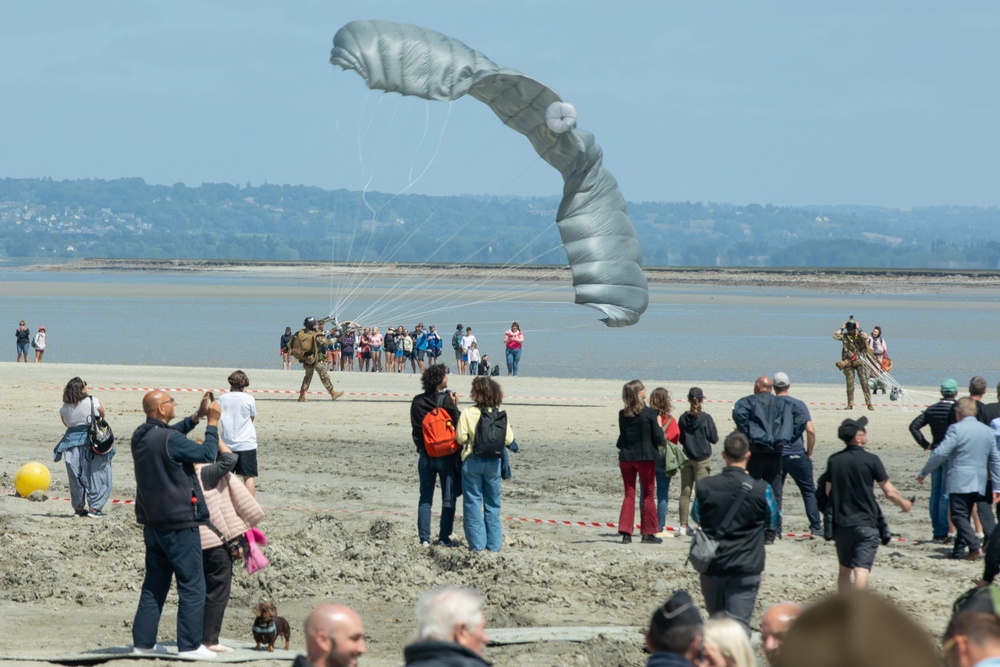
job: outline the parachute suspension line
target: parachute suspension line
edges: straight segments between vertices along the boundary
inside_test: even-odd
[[[411,277],[412,273],[399,278],[396,284],[390,288],[370,307],[368,311],[380,312],[388,306],[403,299],[414,291],[431,286],[442,280],[448,280],[447,276],[440,272],[436,272],[414,284],[410,284],[402,294],[395,293],[400,286]],[[384,261],[391,262],[395,256],[437,211],[436,207],[427,217],[413,228],[407,237],[400,242]],[[541,162],[541,158],[535,158],[501,188],[501,192],[505,192],[528,172]],[[461,259],[459,263],[467,262],[478,253],[490,246],[497,240],[496,236],[485,242]],[[543,228],[535,237],[527,241],[512,257],[516,257],[546,233],[549,229]],[[529,264],[536,259],[563,247],[560,243],[519,264],[518,266]],[[454,238],[464,231],[469,222],[466,222],[442,243],[438,245],[438,250],[443,249]],[[497,276],[511,265],[509,261],[497,266],[493,273]],[[478,282],[484,285],[494,278],[494,275],[489,275]],[[469,287],[453,288],[456,293]],[[484,201],[481,205],[481,211],[489,204]],[[428,259],[437,254],[436,250]],[[424,265],[431,263],[425,260]],[[497,230],[498,237],[501,232]],[[470,220],[475,216],[469,216]]]
[[[921,395],[934,398],[934,395],[926,392],[908,390],[892,376],[889,372],[884,370],[881,366],[871,359],[864,355],[859,356],[871,379],[892,388],[892,392],[896,394],[898,403],[902,406],[907,408],[918,404],[915,400],[910,400],[911,395],[914,398]]]
[[[520,268],[530,264],[539,257],[562,246],[558,244],[517,265],[506,265],[490,271],[485,276],[449,289],[433,299],[419,301],[419,307],[415,304],[410,306],[409,312],[399,313],[392,312],[384,319],[394,319],[414,313],[418,314],[438,312],[455,308],[458,296],[486,285],[494,280],[500,272],[507,268]],[[539,290],[535,281],[524,284],[475,301],[465,301],[462,305],[477,305],[481,303],[501,301],[511,301],[529,290],[545,292],[561,290],[566,286],[560,284]],[[379,308],[370,308],[369,316],[382,316],[385,309],[402,300],[408,293],[446,278],[442,276],[437,276],[407,288],[404,293],[393,298]],[[429,311],[428,307],[435,304],[442,304]]]
[[[417,290],[428,287],[447,277],[440,273],[436,273],[410,286],[401,294],[389,296],[405,281],[407,277],[401,277],[394,288],[381,297],[366,311],[366,315],[373,315],[381,312],[385,307],[397,302]],[[502,272],[513,266],[508,262],[490,271],[482,278],[475,280],[472,285],[464,284],[460,287],[455,287],[433,302],[436,302],[468,289],[482,286],[491,281]],[[518,268],[530,263],[539,257],[562,246],[559,244],[513,267]],[[458,262],[463,263],[473,256],[477,254],[492,241],[488,241],[472,251]],[[464,230],[464,226],[458,229],[432,253],[431,258],[452,239]],[[526,243],[515,255],[520,254],[530,245],[548,231],[544,228],[538,235]]]
[[[367,243],[364,248],[359,259],[359,265],[366,260],[374,246],[379,212],[416,185],[428,171],[437,158],[450,122],[452,103],[448,103],[448,112],[440,131],[437,144],[431,156],[417,177],[413,179],[413,172],[420,146],[429,132],[430,120],[429,102],[425,101],[424,106],[424,129],[410,165],[408,176],[408,183],[399,191],[389,198],[376,210],[366,203],[372,214]],[[372,281],[373,272],[369,271],[357,284],[350,297]],[[380,264],[388,261],[385,257],[386,250],[373,260],[368,259],[369,263]],[[393,254],[402,246],[398,245]],[[396,116],[394,111],[393,120]]]

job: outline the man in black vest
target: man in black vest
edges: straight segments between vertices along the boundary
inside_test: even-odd
[[[750,632],[749,625],[765,564],[765,528],[776,529],[779,513],[770,485],[748,475],[747,465],[751,457],[748,438],[742,433],[734,432],[725,439],[722,456],[725,466],[720,474],[704,478],[696,483],[694,503],[690,514],[704,531],[715,536],[719,543],[718,550],[706,573],[700,575],[702,591],[709,616],[721,612],[743,624],[748,636]],[[718,529],[732,506],[739,498],[740,504],[722,535]]]
[[[214,462],[218,452],[218,423],[221,413],[220,404],[207,395],[203,398],[198,412],[172,427],[168,424],[175,416],[175,400],[165,392],[154,390],[143,396],[143,408],[148,420],[137,428],[131,439],[136,485],[136,519],[142,525],[145,548],[145,575],[133,624],[133,652],[140,655],[165,654],[165,648],[156,642],[159,621],[172,579],[176,574],[179,603],[177,618],[177,644],[179,657],[194,660],[215,658],[216,654],[201,645],[206,589],[203,568],[199,525],[207,523],[209,516],[193,464]],[[195,442],[183,435],[193,430],[203,416],[208,416],[203,445]]]

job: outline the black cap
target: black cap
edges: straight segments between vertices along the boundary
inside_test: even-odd
[[[702,625],[702,619],[700,614],[689,594],[683,590],[676,590],[666,602],[654,611],[650,622],[651,628],[659,632],[664,632],[676,627]]]
[[[859,431],[864,431],[868,422],[867,417],[862,417],[856,420],[850,419],[845,419],[838,428],[837,438],[848,444],[851,442]]]
[[[461,330],[463,328],[462,324],[458,323],[456,327],[456,330]]]
[[[704,399],[704,395],[702,389],[698,387],[690,387],[687,397],[689,400],[696,399]]]

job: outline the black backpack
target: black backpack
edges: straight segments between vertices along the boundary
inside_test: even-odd
[[[481,416],[476,428],[473,444],[473,454],[479,458],[488,459],[501,459],[506,437],[507,425],[507,417],[506,412],[496,408],[488,409],[480,408]]]

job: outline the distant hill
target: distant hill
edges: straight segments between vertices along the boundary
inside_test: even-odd
[[[435,262],[558,264],[566,262],[554,220],[559,198],[393,195],[301,186],[206,184],[197,187],[152,185],[140,179],[62,181],[8,178],[0,180],[0,258],[62,261],[87,257],[102,258]],[[903,210],[856,206],[785,207],[769,205],[640,202],[627,205],[649,266],[850,267],[1000,270],[1000,209],[948,206]]]

